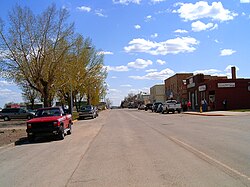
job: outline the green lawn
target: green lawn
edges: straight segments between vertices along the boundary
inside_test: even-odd
[[[73,115],[72,116],[73,120],[74,120],[78,119],[79,115],[80,114],[76,111],[73,111]]]

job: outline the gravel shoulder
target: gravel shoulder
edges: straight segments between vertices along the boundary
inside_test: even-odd
[[[26,139],[26,121],[24,120],[16,120],[6,121],[0,120],[0,147],[2,147],[9,144],[13,143],[17,143],[22,140],[25,139]]]

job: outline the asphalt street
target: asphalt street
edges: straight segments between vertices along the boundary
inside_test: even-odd
[[[160,114],[130,109],[118,109],[101,112],[100,116],[93,120],[82,120],[75,123],[72,135],[66,136],[63,141],[58,141],[42,139],[32,144],[25,142],[19,145],[0,148],[0,186],[110,186],[140,186],[200,186],[250,186],[250,152],[249,148],[250,140],[250,115],[220,116],[204,116],[181,114]]]

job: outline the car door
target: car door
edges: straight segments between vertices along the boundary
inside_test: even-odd
[[[17,115],[18,119],[26,119],[27,117],[27,111],[23,109],[19,109],[18,113],[18,117]]]

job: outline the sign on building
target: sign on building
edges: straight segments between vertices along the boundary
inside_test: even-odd
[[[235,83],[218,83],[218,88],[231,88],[235,87]]]

